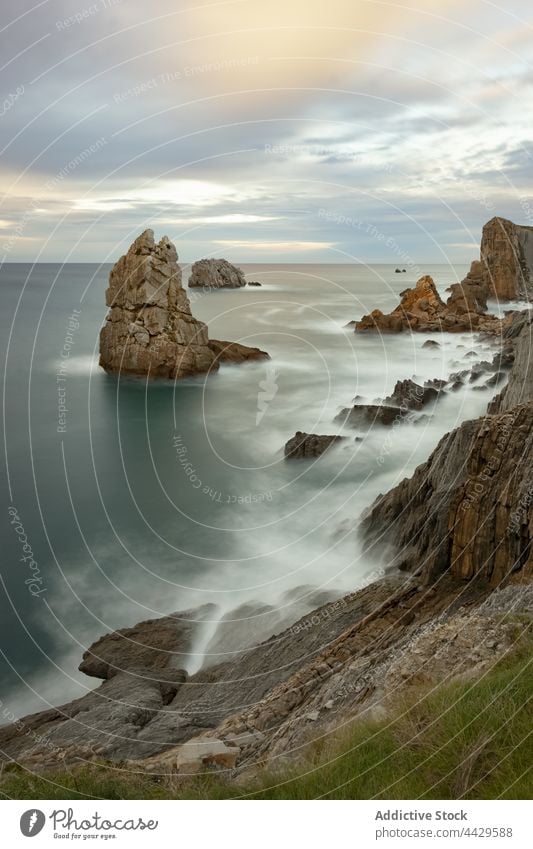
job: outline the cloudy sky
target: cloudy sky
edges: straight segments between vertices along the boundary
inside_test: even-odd
[[[0,166],[1,170],[0,261],[104,261],[117,259],[138,232],[148,226],[173,238],[184,261],[215,255],[243,262],[327,262],[468,261],[475,256],[482,224],[496,213],[533,226],[532,172],[533,30],[530,0],[510,0],[503,6],[484,0],[328,0],[94,0],[2,0],[1,45]]]

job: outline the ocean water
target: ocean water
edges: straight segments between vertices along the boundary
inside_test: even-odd
[[[248,279],[261,281],[261,288],[190,294],[194,315],[208,322],[210,336],[261,347],[271,354],[271,362],[222,367],[218,374],[175,383],[125,379],[107,375],[97,366],[98,334],[106,313],[104,298],[109,265],[10,265],[0,269],[2,338],[5,342],[3,466],[6,478],[3,536],[0,720],[82,695],[99,683],[76,671],[84,649],[103,633],[175,611],[185,611],[213,603],[192,654],[174,661],[192,671],[236,652],[248,641],[268,636],[321,601],[361,586],[380,575],[384,566],[363,551],[355,529],[358,516],[376,497],[409,474],[428,456],[441,436],[462,421],[483,413],[493,391],[475,391],[472,386],[445,397],[425,423],[372,431],[356,442],[356,432],[315,462],[285,462],[282,446],[295,432],[338,433],[333,417],[357,395],[369,402],[390,393],[397,379],[443,377],[471,362],[469,350],[490,358],[492,347],[468,334],[439,336],[440,349],[423,349],[427,335],[358,335],[344,325],[374,308],[393,309],[402,290],[415,283],[416,273],[395,274],[394,265],[244,265]],[[428,266],[441,292],[465,275],[466,267]]]

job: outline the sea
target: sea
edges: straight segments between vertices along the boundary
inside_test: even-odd
[[[282,629],[325,600],[341,596],[379,578],[387,568],[386,559],[364,550],[357,528],[359,518],[378,496],[412,473],[450,429],[484,412],[494,389],[475,390],[475,384],[445,396],[422,422],[344,432],[347,438],[314,461],[287,461],[283,444],[297,432],[341,434],[335,415],[354,403],[371,403],[390,394],[397,380],[441,378],[472,364],[472,358],[490,359],[495,347],[469,334],[439,334],[439,348],[423,347],[430,334],[356,334],[348,323],[377,308],[388,312],[420,274],[412,268],[397,274],[394,265],[244,264],[246,277],[262,286],[208,292],[189,290],[194,315],[208,324],[210,337],[259,347],[270,353],[270,361],[222,366],[217,374],[175,382],[125,378],[106,374],[98,365],[98,336],[106,315],[105,292],[110,266],[93,264],[5,264],[0,271],[3,355],[3,433],[4,515],[1,523],[0,722],[79,697],[99,684],[77,671],[84,649],[104,633],[179,611],[187,620],[204,610],[194,649],[174,661],[192,673]],[[429,265],[422,270],[432,275],[440,292],[464,276],[467,266]]]

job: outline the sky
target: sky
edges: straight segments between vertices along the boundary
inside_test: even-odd
[[[425,262],[467,262],[477,255],[482,224],[497,214],[533,226],[533,17],[530,0],[510,0],[505,5],[479,0],[409,0],[405,3],[365,0],[153,0],[152,4],[135,0],[2,0],[0,27],[0,168],[1,172],[0,261],[104,262],[116,260],[146,226],[173,240],[184,263],[208,256],[223,256],[234,262],[389,262],[404,265]]]

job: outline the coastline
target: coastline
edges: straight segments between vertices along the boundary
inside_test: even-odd
[[[461,632],[466,659],[477,656],[476,669],[490,668],[515,645],[516,623],[501,629],[501,617],[519,615],[530,619],[531,601],[527,583],[531,577],[530,543],[522,539],[518,564],[510,551],[495,571],[458,568],[446,508],[466,500],[471,506],[463,511],[470,520],[476,513],[468,496],[468,485],[482,473],[487,497],[499,503],[498,470],[505,479],[506,467],[487,458],[488,445],[503,453],[492,436],[489,423],[516,410],[517,429],[506,428],[506,436],[518,453],[511,462],[523,475],[513,488],[516,498],[507,505],[513,528],[524,511],[527,465],[532,450],[529,419],[533,410],[533,377],[528,355],[531,318],[526,310],[507,319],[502,349],[513,350],[507,384],[481,419],[469,421],[447,435],[414,474],[371,506],[362,519],[361,530],[370,546],[386,534],[387,546],[384,557],[389,574],[359,591],[321,606],[267,641],[239,652],[235,659],[204,668],[190,676],[167,665],[169,651],[186,652],[186,635],[174,623],[187,615],[178,614],[108,635],[86,651],[81,670],[105,680],[97,690],[69,704],[22,719],[0,731],[3,762],[17,761],[39,772],[96,758],[129,762],[150,773],[188,775],[215,769],[234,779],[262,765],[297,754],[313,734],[328,733],[355,715],[382,712],[392,683],[407,691],[412,678],[436,685],[467,673],[459,657],[444,653],[442,664],[434,664],[436,647],[454,643],[449,634]],[[139,627],[149,634],[147,658],[134,649]],[[480,657],[480,635],[491,629],[499,636]],[[446,540],[429,565],[424,561],[431,539]],[[424,664],[414,670],[405,659],[423,652]],[[99,661],[107,657],[104,669],[93,667],[92,654]],[[440,482],[430,498],[427,488],[435,478]],[[471,523],[457,534],[460,546],[461,533],[472,536]],[[419,552],[412,548],[418,534],[421,539]],[[401,526],[404,536],[394,533],[394,522]],[[409,508],[410,520],[397,522]],[[420,670],[431,664],[431,675]]]

